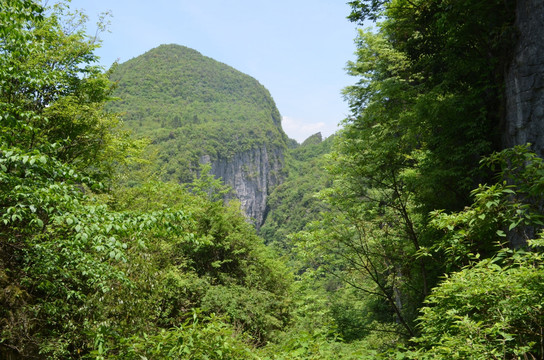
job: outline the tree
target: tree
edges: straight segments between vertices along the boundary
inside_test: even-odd
[[[0,267],[2,295],[2,343],[0,351],[3,357],[15,353],[24,356],[40,353],[64,355],[90,345],[82,341],[83,328],[87,327],[83,312],[90,311],[89,297],[106,292],[111,285],[127,278],[112,265],[125,259],[126,244],[119,233],[106,235],[113,224],[104,221],[104,208],[86,203],[85,190],[104,188],[99,181],[107,178],[114,161],[123,159],[123,144],[129,144],[121,133],[115,130],[118,121],[116,116],[102,111],[112,86],[99,68],[93,65],[95,44],[87,39],[79,17],[69,18],[62,3],[49,10],[32,1],[1,1],[0,74],[0,205]],[[124,221],[118,217],[117,227]]]
[[[347,2],[352,8],[352,12],[348,18],[353,22],[359,22],[361,23],[366,20],[377,20],[381,15],[384,5],[388,2],[385,0],[365,0],[361,1],[359,0]]]
[[[544,306],[542,298],[544,271],[542,248],[544,241],[542,230],[544,224],[539,205],[543,202],[541,187],[544,182],[542,159],[529,152],[527,148],[520,146],[491,155],[482,162],[497,169],[497,183],[490,185],[482,185],[473,191],[474,203],[462,211],[450,214],[436,212],[432,224],[448,234],[436,247],[446,253],[450,262],[466,265],[444,279],[428,298],[419,321],[421,335],[414,340],[420,348],[413,356],[418,359],[440,359],[541,358],[544,354],[543,346]],[[529,228],[534,231],[525,232],[525,248],[514,250],[505,245],[508,235]],[[483,253],[476,242],[495,243],[495,251]]]
[[[427,295],[430,285],[426,259],[416,259],[416,254],[424,243],[422,238],[425,230],[417,204],[413,179],[417,173],[417,162],[423,155],[417,148],[422,131],[422,125],[410,110],[416,101],[417,91],[411,85],[411,76],[407,70],[408,60],[404,54],[394,49],[382,35],[360,32],[359,53],[360,59],[358,63],[350,64],[350,73],[362,77],[358,85],[345,89],[355,116],[346,121],[345,128],[340,134],[330,170],[335,177],[334,187],[327,194],[332,207],[341,213],[339,223],[347,223],[351,233],[343,231],[337,240],[351,251],[345,252],[358,271],[368,276],[377,287],[376,291],[389,303],[399,322],[403,324],[407,335],[413,335],[412,322],[415,317],[415,307]],[[407,264],[418,264],[417,269]]]
[[[415,320],[419,309],[442,274],[457,270],[449,261],[448,254],[439,250],[426,257],[428,250],[440,242],[444,235],[431,225],[429,214],[432,210],[459,211],[470,203],[470,190],[491,177],[490,171],[479,166],[480,158],[498,148],[501,117],[503,75],[513,37],[513,1],[454,1],[393,0],[389,1],[352,1],[350,20],[361,23],[364,19],[381,19],[374,31],[360,31],[357,41],[357,60],[348,64],[348,72],[358,78],[357,84],[345,88],[344,94],[350,105],[351,113],[338,137],[330,168],[335,184],[325,194],[331,207],[338,213],[320,223],[325,232],[316,231],[310,239],[317,247],[337,255],[333,268],[341,279],[371,296],[382,298],[391,310],[390,323],[399,322],[407,338],[419,333]],[[476,242],[474,251],[489,255],[494,253],[493,241],[486,237],[484,242]]]

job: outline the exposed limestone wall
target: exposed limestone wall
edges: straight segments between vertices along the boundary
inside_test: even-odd
[[[519,37],[514,51],[512,61],[507,71],[506,78],[506,109],[505,130],[503,134],[503,147],[511,147],[529,142],[533,144],[532,150],[544,157],[544,0],[518,0],[516,12],[516,25]]]
[[[531,149],[544,158],[544,0],[518,0],[516,10],[516,26],[518,38],[514,50],[512,60],[506,74],[505,92],[506,98],[506,105],[505,128],[503,132],[503,148],[529,143],[533,144]],[[535,238],[535,229],[531,227],[521,227],[510,233],[508,239],[512,247],[518,248],[526,245],[526,238]]]
[[[264,145],[255,149],[237,154],[231,158],[221,158],[211,162],[211,173],[217,177],[223,179],[224,183],[232,187],[238,199],[240,200],[242,208],[258,229],[262,225],[265,215],[267,198],[271,191],[280,181],[280,172],[283,166],[284,158],[282,148],[274,148],[270,149]],[[210,162],[210,158],[206,156],[201,159],[201,162]]]

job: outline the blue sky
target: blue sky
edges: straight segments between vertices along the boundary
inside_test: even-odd
[[[350,9],[344,0],[147,0],[72,0],[72,9],[83,9],[94,21],[98,13],[108,11],[112,13],[110,32],[101,34],[102,48],[97,51],[103,65],[109,67],[117,58],[122,63],[161,44],[175,43],[192,48],[207,56],[227,64],[255,78],[269,90],[283,118],[282,126],[288,135],[300,142],[320,130],[326,137],[336,131],[338,123],[348,115],[348,107],[341,95],[342,88],[356,81],[344,71],[347,61],[354,59],[356,27],[346,19]],[[88,31],[94,33],[95,27],[91,22]]]

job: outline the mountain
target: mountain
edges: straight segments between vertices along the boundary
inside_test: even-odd
[[[248,217],[252,218],[258,228],[264,219],[266,200],[272,188],[280,182],[288,139],[281,127],[281,117],[269,92],[255,79],[211,58],[204,56],[195,50],[180,45],[162,45],[117,66],[111,77],[118,85],[114,95],[120,99],[111,106],[111,110],[123,113],[126,127],[138,136],[151,138],[156,154],[157,169],[164,180],[171,180],[184,183],[192,181],[203,163],[211,163],[211,173],[232,187]]]

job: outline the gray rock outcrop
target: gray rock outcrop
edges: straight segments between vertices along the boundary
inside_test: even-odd
[[[505,82],[506,108],[505,121],[502,142],[504,148],[531,143],[531,150],[544,158],[544,0],[518,0],[516,7],[516,17],[515,24],[518,36],[510,65],[507,70]],[[536,228],[528,226],[522,226],[509,233],[508,239],[512,247],[517,248],[526,246],[526,239],[536,237]]]
[[[544,0],[518,0],[516,11],[516,28],[518,32],[518,37],[511,62],[506,74],[506,82],[505,86],[506,102],[505,128],[503,132],[503,144],[504,148],[529,143],[533,144],[532,150],[544,157]]]
[[[236,198],[239,199],[242,208],[247,216],[257,229],[261,226],[265,218],[267,197],[275,186],[278,185],[281,179],[280,174],[284,162],[283,151],[281,148],[268,148],[265,144],[251,150],[236,154],[230,158],[221,158],[211,161],[209,156],[203,156],[200,162],[207,163],[211,162],[211,172],[214,176],[223,180],[223,182],[233,188]]]

